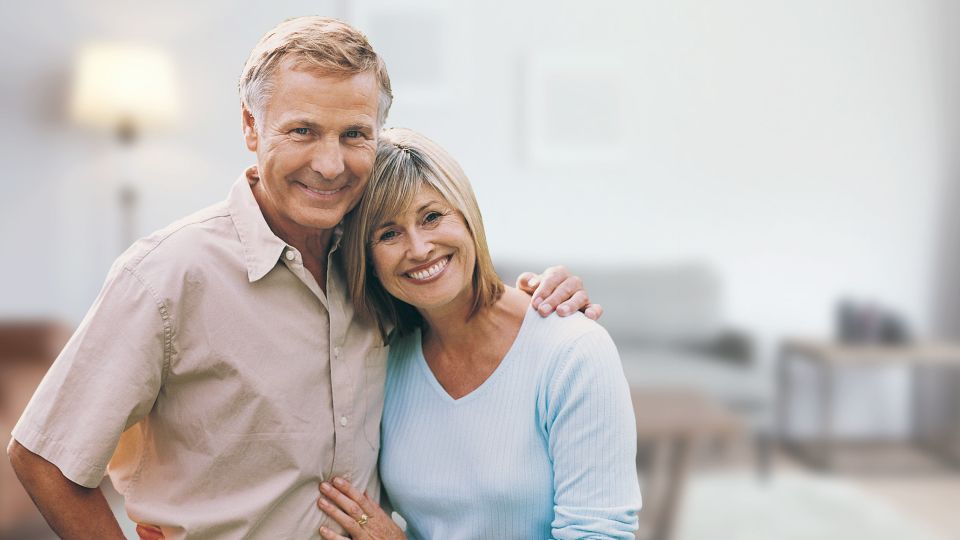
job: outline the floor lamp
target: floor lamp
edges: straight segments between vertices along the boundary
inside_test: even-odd
[[[76,63],[70,100],[70,114],[73,121],[81,125],[109,131],[122,149],[127,152],[144,130],[172,124],[176,119],[179,109],[173,63],[168,54],[159,49],[138,45],[111,43],[89,44],[81,49]],[[132,178],[121,178],[116,199],[119,207],[122,249],[128,247],[138,236],[136,222],[138,193]]]

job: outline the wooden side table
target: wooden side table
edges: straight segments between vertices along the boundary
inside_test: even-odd
[[[780,443],[785,449],[815,466],[825,470],[834,468],[837,443],[834,420],[836,381],[837,373],[842,369],[867,369],[880,366],[898,365],[914,369],[926,366],[948,369],[960,369],[960,345],[944,343],[933,343],[902,345],[852,344],[841,344],[824,341],[801,339],[788,339],[781,344],[777,362],[778,382],[777,417]],[[795,381],[791,374],[791,364],[797,361],[805,361],[817,369],[817,394],[819,405],[818,431],[812,441],[802,441],[790,436],[790,423]]]
[[[674,534],[676,519],[695,450],[699,444],[732,438],[745,433],[741,420],[724,406],[698,391],[690,389],[654,389],[633,387],[631,391],[637,426],[638,450],[651,449],[651,459],[644,470],[643,507],[641,514],[641,532],[650,540],[669,540]]]

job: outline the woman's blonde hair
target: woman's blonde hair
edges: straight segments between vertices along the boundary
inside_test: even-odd
[[[391,296],[380,283],[369,260],[371,235],[381,224],[391,220],[409,207],[422,186],[433,188],[462,216],[474,242],[476,257],[472,279],[472,296],[471,317],[480,310],[495,303],[503,294],[504,286],[494,268],[487,245],[481,214],[470,183],[460,166],[444,149],[426,137],[410,129],[395,128],[381,131],[375,165],[364,196],[359,205],[345,219],[344,242],[346,272],[355,313],[376,322],[385,341],[392,328],[399,336],[422,325],[423,319],[414,307]]]

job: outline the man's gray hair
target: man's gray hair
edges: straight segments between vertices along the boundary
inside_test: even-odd
[[[265,34],[254,48],[246,62],[238,85],[242,102],[259,125],[267,102],[273,91],[274,76],[282,60],[292,59],[297,67],[316,71],[326,75],[353,75],[371,71],[375,74],[379,87],[378,112],[377,116],[378,128],[383,127],[393,99],[390,81],[384,61],[373,49],[365,35],[345,22],[332,18],[316,16],[304,16],[284,21]]]

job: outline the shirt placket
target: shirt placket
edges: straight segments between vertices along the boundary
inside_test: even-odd
[[[346,299],[333,276],[335,271],[332,251],[328,259],[327,298],[329,303],[330,353],[330,363],[335,436],[333,472],[352,482],[356,466],[356,450],[354,446],[357,430],[363,425],[356,407],[360,390],[357,379],[356,359],[351,359],[349,353],[345,348],[346,340],[347,323],[344,304]]]

